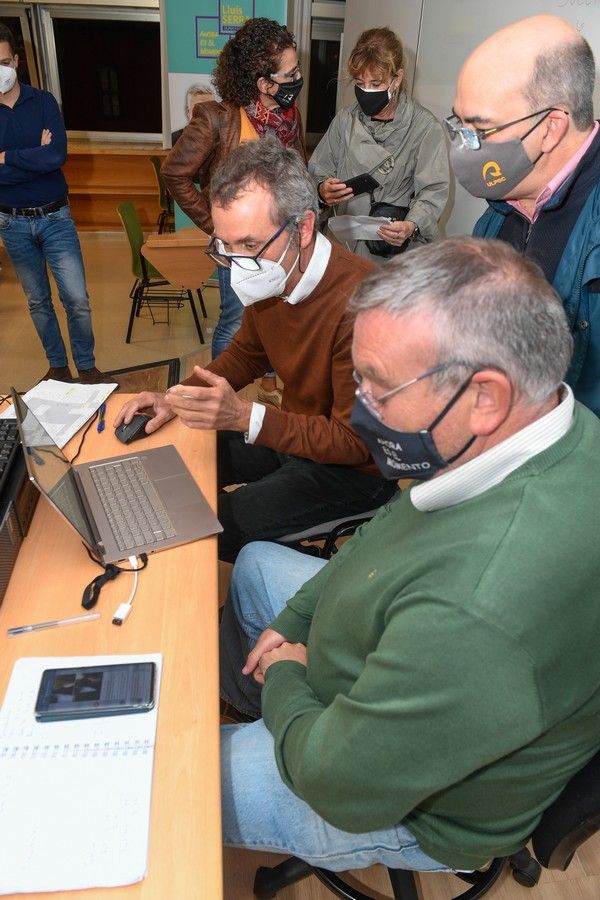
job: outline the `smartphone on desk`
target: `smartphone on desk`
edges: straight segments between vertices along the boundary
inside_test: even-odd
[[[347,187],[351,188],[354,196],[357,196],[364,193],[371,193],[380,185],[374,177],[368,173],[364,173],[355,177],[345,180],[344,183]]]
[[[47,669],[43,672],[35,708],[35,717],[39,722],[68,720],[146,712],[154,707],[155,667],[154,662],[138,662],[134,663],[68,668]]]

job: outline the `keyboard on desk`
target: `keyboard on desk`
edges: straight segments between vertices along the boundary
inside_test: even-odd
[[[4,486],[15,460],[20,452],[20,442],[17,424],[15,420],[0,420],[0,497]]]
[[[164,506],[139,459],[134,457],[90,467],[90,472],[99,495],[116,542],[120,550],[128,550],[176,536],[176,532]]]

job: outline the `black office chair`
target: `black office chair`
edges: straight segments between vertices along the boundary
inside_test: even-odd
[[[381,507],[376,507],[362,513],[327,521],[277,538],[276,542],[308,554],[324,559],[329,559],[338,551],[337,540],[342,537],[352,535],[359,526],[371,520]],[[397,493],[385,501],[386,506],[399,492],[399,487]],[[324,542],[322,546],[313,542]]]
[[[360,525],[372,519],[379,508],[375,508],[364,513],[328,521],[278,538],[276,542],[308,554],[324,559],[330,559],[337,551],[337,539],[353,534]],[[320,542],[324,542],[322,547],[317,544],[303,542]]]
[[[129,295],[132,302],[125,342],[130,344],[135,316],[139,316],[142,306],[146,304],[150,312],[153,324],[157,323],[153,312],[156,307],[166,308],[167,322],[170,323],[170,309],[172,305],[178,309],[183,306],[186,298],[189,302],[200,343],[205,343],[195,305],[192,291],[184,288],[177,288],[171,285],[154,266],[143,257],[141,250],[144,240],[143,232],[136,209],[131,201],[124,201],[116,207],[130,245],[132,264],[132,271],[135,280]],[[200,288],[197,293],[203,315],[206,319],[206,311]]]
[[[475,900],[488,892],[508,865],[511,869],[513,877],[521,886],[533,888],[539,880],[542,866],[549,869],[566,870],[579,846],[600,830],[600,751],[582,770],[573,777],[554,803],[546,810],[531,837],[534,857],[526,847],[512,856],[495,858],[484,872],[456,873],[459,878],[471,884],[470,888],[455,896],[452,900]],[[313,867],[294,856],[272,868],[259,867],[255,875],[254,894],[260,900],[269,900],[276,897],[278,891],[310,875],[315,875],[333,894],[346,900],[374,900],[370,896],[345,883],[337,874],[324,869]],[[388,869],[394,900],[418,900],[415,873],[406,870]]]

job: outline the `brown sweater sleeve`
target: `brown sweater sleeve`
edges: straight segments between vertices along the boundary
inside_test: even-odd
[[[333,391],[333,401],[330,410],[319,415],[298,413],[267,406],[261,429],[255,443],[273,448],[280,452],[308,459],[321,464],[347,465],[361,468],[369,459],[367,448],[349,425],[354,396],[351,353],[352,325],[346,321],[341,321],[335,338],[330,365],[331,382]],[[315,379],[314,390],[318,391],[319,387]]]

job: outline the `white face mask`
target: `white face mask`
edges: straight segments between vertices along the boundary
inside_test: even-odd
[[[17,79],[17,73],[15,68],[8,66],[0,65],[0,94],[7,94],[14,86]]]
[[[291,243],[292,235],[278,261],[259,258],[260,269],[250,271],[243,269],[234,262],[231,266],[231,286],[242,304],[246,307],[263,300],[282,295],[288,280],[299,260],[299,252],[289,272],[286,272],[281,263]]]

